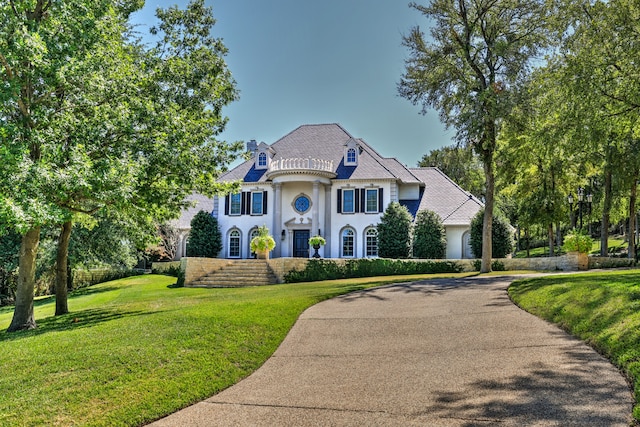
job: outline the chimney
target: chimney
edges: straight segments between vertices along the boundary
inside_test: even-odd
[[[257,151],[257,142],[254,138],[246,143],[246,147],[248,154],[249,152],[252,158],[255,154],[256,149]]]

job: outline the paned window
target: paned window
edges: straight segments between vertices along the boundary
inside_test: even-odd
[[[378,189],[366,189],[366,198],[365,213],[378,213]]]
[[[343,189],[342,192],[342,213],[355,213],[355,189]]]
[[[229,211],[229,215],[241,215],[242,194],[240,193],[236,193],[238,194],[231,194],[229,198],[230,204]]]
[[[346,163],[349,164],[355,164],[356,162],[356,151],[354,148],[350,148],[347,150],[347,154]]]
[[[251,215],[262,215],[263,213],[263,192],[252,192],[251,195]]]
[[[376,228],[370,228],[365,231],[365,235],[366,257],[378,257],[378,233]]]
[[[232,230],[229,235],[229,258],[240,258],[241,254],[241,236],[239,230]]]
[[[267,157],[266,153],[259,153],[258,158],[258,167],[262,168],[266,168],[267,166]]]
[[[353,257],[355,252],[354,244],[355,240],[355,234],[354,230],[350,228],[345,228],[342,233],[342,257]]]

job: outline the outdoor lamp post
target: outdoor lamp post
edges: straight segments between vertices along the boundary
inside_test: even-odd
[[[579,187],[577,193],[578,198],[577,203],[579,215],[580,229],[582,229],[583,225],[583,211],[586,207],[590,214],[593,195],[590,193],[585,195],[585,191],[583,187]],[[573,213],[573,208],[575,200],[573,194],[568,194],[567,200],[570,205],[570,211]],[[573,224],[573,215],[572,216],[572,226]]]

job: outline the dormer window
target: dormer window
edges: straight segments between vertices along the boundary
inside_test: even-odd
[[[267,166],[267,157],[266,153],[262,152],[263,153],[259,153],[258,157],[257,168],[262,169],[266,168]]]
[[[254,165],[256,170],[264,170],[269,168],[270,161],[273,157],[274,152],[268,145],[262,142],[256,147],[256,152],[255,161]]]
[[[356,162],[356,150],[353,148],[349,148],[347,151],[347,155],[346,164],[355,164]]]
[[[345,144],[344,161],[344,166],[357,166],[358,163],[359,145],[356,140],[352,138]]]

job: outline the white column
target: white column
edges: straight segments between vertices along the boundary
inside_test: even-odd
[[[312,208],[312,225],[311,236],[318,234],[319,224],[319,191],[320,181],[314,181],[313,186],[312,197],[313,201]]]
[[[282,224],[282,211],[281,209],[282,205],[281,201],[282,197],[281,189],[282,183],[273,183],[274,190],[273,213],[273,223],[272,228],[273,232],[273,236],[276,241],[276,245],[273,256],[276,257],[280,257],[282,253],[281,249],[283,244],[286,244],[286,239],[285,241],[281,240]]]
[[[326,241],[324,248],[324,258],[331,258],[331,236],[332,202],[332,184],[328,184],[324,186],[325,196],[325,204],[324,225],[322,231],[323,236]]]

